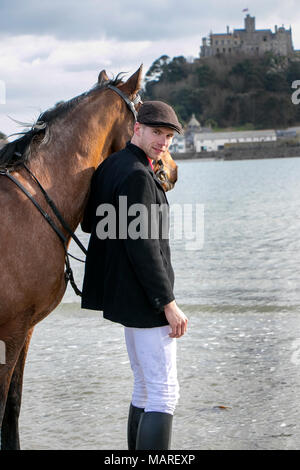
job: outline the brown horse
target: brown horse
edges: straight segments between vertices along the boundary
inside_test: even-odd
[[[99,75],[97,85],[89,91],[42,114],[33,129],[16,141],[23,149],[20,156],[20,147],[15,146],[14,161],[0,159],[0,168],[10,167],[13,175],[35,199],[45,211],[49,211],[40,189],[22,165],[22,160],[44,187],[71,229],[75,231],[82,218],[89,191],[91,177],[96,168],[109,154],[122,148],[132,135],[134,121],[133,114],[120,96],[108,86],[112,84],[131,100],[135,98],[141,84],[142,66],[125,82],[118,80],[110,83],[104,70]],[[0,361],[0,424],[2,449],[19,449],[18,421],[21,402],[23,373],[28,347],[34,326],[51,312],[60,303],[66,288],[64,272],[65,256],[64,247],[57,235],[22,191],[4,175],[0,175],[0,235],[1,239],[0,252],[0,344],[5,346],[5,361]],[[166,173],[173,182],[177,180],[176,165],[169,156],[166,165]],[[64,228],[56,221],[69,243],[70,237]],[[50,209],[51,217],[55,217]]]

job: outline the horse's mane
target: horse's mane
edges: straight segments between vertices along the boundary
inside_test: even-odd
[[[110,85],[116,86],[123,82],[121,77],[124,73],[119,73],[114,79],[105,81],[104,83],[98,83],[90,90],[67,101],[58,102],[55,106],[47,110],[40,114],[37,120],[28,131],[21,132],[23,135],[12,142],[10,142],[0,149],[0,170],[7,169],[13,170],[30,159],[30,152],[28,151],[32,142],[36,139],[41,140],[45,135],[46,130],[53,122],[62,117],[69,112],[88,95],[106,87]]]

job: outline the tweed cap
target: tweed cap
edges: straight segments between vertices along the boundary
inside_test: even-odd
[[[171,106],[161,101],[147,101],[142,104],[139,110],[137,118],[137,121],[142,124],[152,127],[167,127],[172,129],[179,133],[182,133],[182,127],[178,120],[175,112]]]

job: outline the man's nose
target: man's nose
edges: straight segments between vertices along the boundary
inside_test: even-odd
[[[159,144],[162,146],[166,146],[168,141],[168,140],[167,136],[161,135],[159,140]]]

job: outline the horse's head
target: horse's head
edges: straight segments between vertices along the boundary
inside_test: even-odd
[[[168,151],[166,151],[161,159],[154,163],[154,171],[159,180],[160,180],[165,191],[172,190],[177,180],[177,172],[178,168],[175,162]]]
[[[112,94],[109,98],[119,104],[112,108],[112,118],[115,111],[116,124],[109,153],[115,152],[125,147],[127,141],[132,138],[134,125],[141,102],[138,93],[141,88],[142,74],[142,64],[139,69],[125,82],[118,80],[113,84],[110,82],[105,70],[100,71],[98,78],[98,86],[110,89]],[[168,150],[159,161],[154,164],[154,171],[160,180],[165,191],[172,189],[177,180],[177,167]]]
[[[108,104],[110,111],[110,117],[114,122],[114,123],[111,135],[111,147],[108,153],[112,153],[120,150],[125,147],[127,141],[132,139],[133,134],[133,130],[137,112],[141,103],[138,93],[141,88],[142,74],[142,64],[137,71],[125,82],[117,78],[115,81],[109,81],[108,77],[104,69],[99,73],[98,80],[98,86],[105,88],[109,91],[107,106]]]

